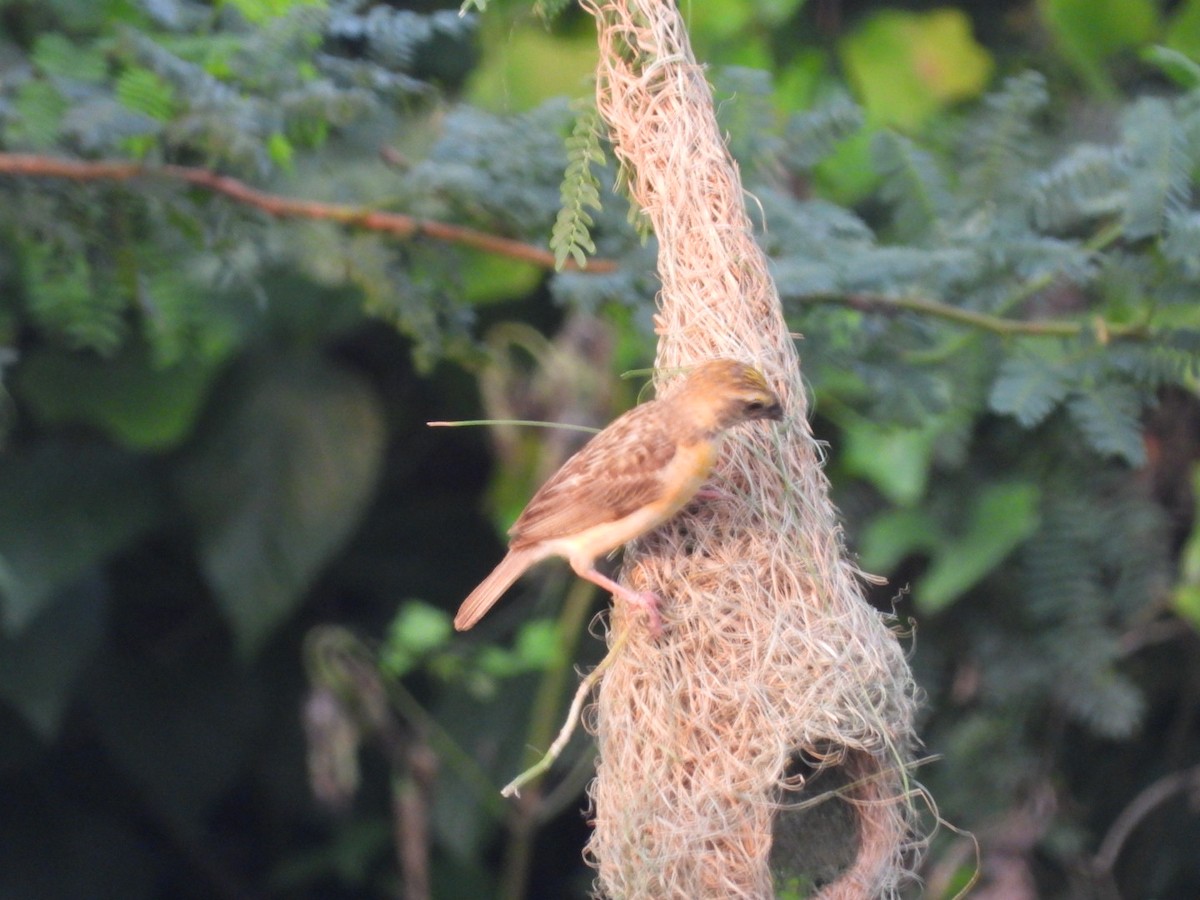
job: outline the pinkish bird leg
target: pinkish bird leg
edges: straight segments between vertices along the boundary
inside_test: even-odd
[[[659,610],[660,601],[656,594],[648,591],[638,592],[625,587],[603,575],[594,568],[574,568],[578,574],[633,606],[645,610],[648,618],[651,635],[656,638],[662,635],[662,619]]]
[[[695,495],[697,499],[708,501],[717,500],[724,501],[734,500],[734,496],[728,492],[720,488],[711,486],[702,488]]]

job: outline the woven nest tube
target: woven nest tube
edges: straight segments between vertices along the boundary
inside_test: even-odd
[[[592,787],[596,824],[586,852],[598,871],[598,893],[611,898],[763,898],[775,895],[782,872],[820,884],[820,897],[855,898],[893,895],[912,861],[914,789],[908,777],[914,745],[915,690],[903,651],[884,618],[864,601],[861,575],[846,558],[816,443],[811,434],[797,355],[763,254],[753,240],[738,173],[720,137],[708,84],[692,55],[681,17],[666,0],[583,1],[599,30],[598,102],[618,155],[630,174],[632,195],[652,221],[659,243],[658,390],[667,395],[680,369],[712,357],[731,357],[757,364],[783,400],[787,415],[781,426],[736,429],[727,439],[714,483],[727,498],[701,501],[625,551],[624,583],[663,597],[666,632],[656,641],[617,604],[609,643],[629,624],[632,633],[604,676],[589,722],[599,742],[598,772]],[[835,796],[849,831],[840,843],[847,856],[831,873],[795,871],[782,847],[820,840],[794,813],[808,779],[824,765],[837,771]]]

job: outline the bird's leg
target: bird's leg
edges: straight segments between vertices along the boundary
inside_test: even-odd
[[[698,499],[707,501],[716,500],[724,501],[734,499],[734,496],[728,492],[718,487],[712,486],[707,486],[700,489],[695,496]]]
[[[644,609],[648,617],[651,634],[656,638],[662,634],[662,619],[659,610],[660,601],[657,595],[650,591],[638,592],[625,587],[601,574],[594,566],[577,565],[571,563],[577,574],[635,607]]]

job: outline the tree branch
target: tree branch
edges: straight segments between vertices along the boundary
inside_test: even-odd
[[[1019,320],[971,310],[920,297],[899,297],[870,293],[820,293],[795,296],[799,302],[841,305],[861,312],[892,314],[899,312],[915,312],[1004,336],[1074,337],[1092,331],[1102,344],[1114,338],[1146,337],[1150,331],[1145,323],[1111,323],[1099,317],[1088,320]]]
[[[384,233],[403,239],[425,236],[441,242],[459,245],[529,263],[547,269],[555,268],[555,256],[550,251],[522,242],[466,227],[358,206],[295,199],[259,190],[237,179],[202,168],[168,164],[157,166],[121,161],[84,161],[37,155],[0,153],[0,174],[34,178],[53,178],[77,181],[127,181],[158,178],[182,182],[220,195],[278,218],[295,218],[336,222],[349,227]],[[598,274],[614,271],[618,264],[613,260],[596,258],[589,261],[585,271]],[[580,270],[573,261],[568,260],[565,269]]]

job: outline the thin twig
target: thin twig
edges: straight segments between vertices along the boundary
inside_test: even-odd
[[[1000,306],[999,312],[1006,312],[1018,306],[1053,284],[1061,275],[1054,271],[1048,271],[1041,275],[1033,278],[1016,287]],[[1099,253],[1121,238],[1124,232],[1124,224],[1118,219],[1101,226],[1099,230],[1083,243],[1082,248],[1089,254]]]
[[[1110,874],[1129,836],[1154,809],[1174,796],[1185,791],[1200,791],[1200,764],[1160,778],[1141,791],[1119,814],[1107,832],[1093,860],[1093,870],[1099,874]]]
[[[431,847],[430,824],[434,785],[437,773],[438,758],[434,750],[421,739],[417,739],[405,751],[406,771],[393,773],[393,827],[395,831],[396,852],[404,888],[403,897],[407,900],[428,900],[431,896]]]
[[[453,224],[358,206],[297,199],[265,192],[234,178],[203,168],[169,164],[155,166],[123,161],[84,161],[29,154],[0,154],[0,173],[31,178],[53,178],[77,181],[128,181],[142,179],[164,179],[181,182],[218,194],[276,217],[329,221],[355,228],[389,234],[402,239],[426,237],[529,263],[552,271],[556,265],[554,254],[548,250],[516,240]],[[595,258],[589,260],[585,271],[598,274],[612,272],[618,267],[614,260]],[[579,271],[577,264],[569,260],[564,268]]]
[[[601,677],[627,643],[630,627],[628,623],[618,636],[609,652],[599,664],[580,682],[566,720],[553,744],[540,760],[504,787],[501,792],[504,797],[519,796],[519,789],[544,773],[551,767],[563,750],[573,734],[587,697]]]
[[[390,701],[405,719],[420,728],[440,758],[450,766],[464,783],[470,787],[485,810],[496,819],[502,819],[506,811],[501,801],[495,798],[495,787],[478,763],[434,718],[424,707],[403,685],[399,679],[391,678],[384,681]]]
[[[857,292],[853,293],[823,293],[802,295],[796,298],[801,302],[841,305],[858,311],[876,313],[914,312],[1005,336],[1074,337],[1093,332],[1101,343],[1116,338],[1146,337],[1151,333],[1145,323],[1111,323],[1099,317],[1088,320],[1018,320],[962,308],[925,298]]]

